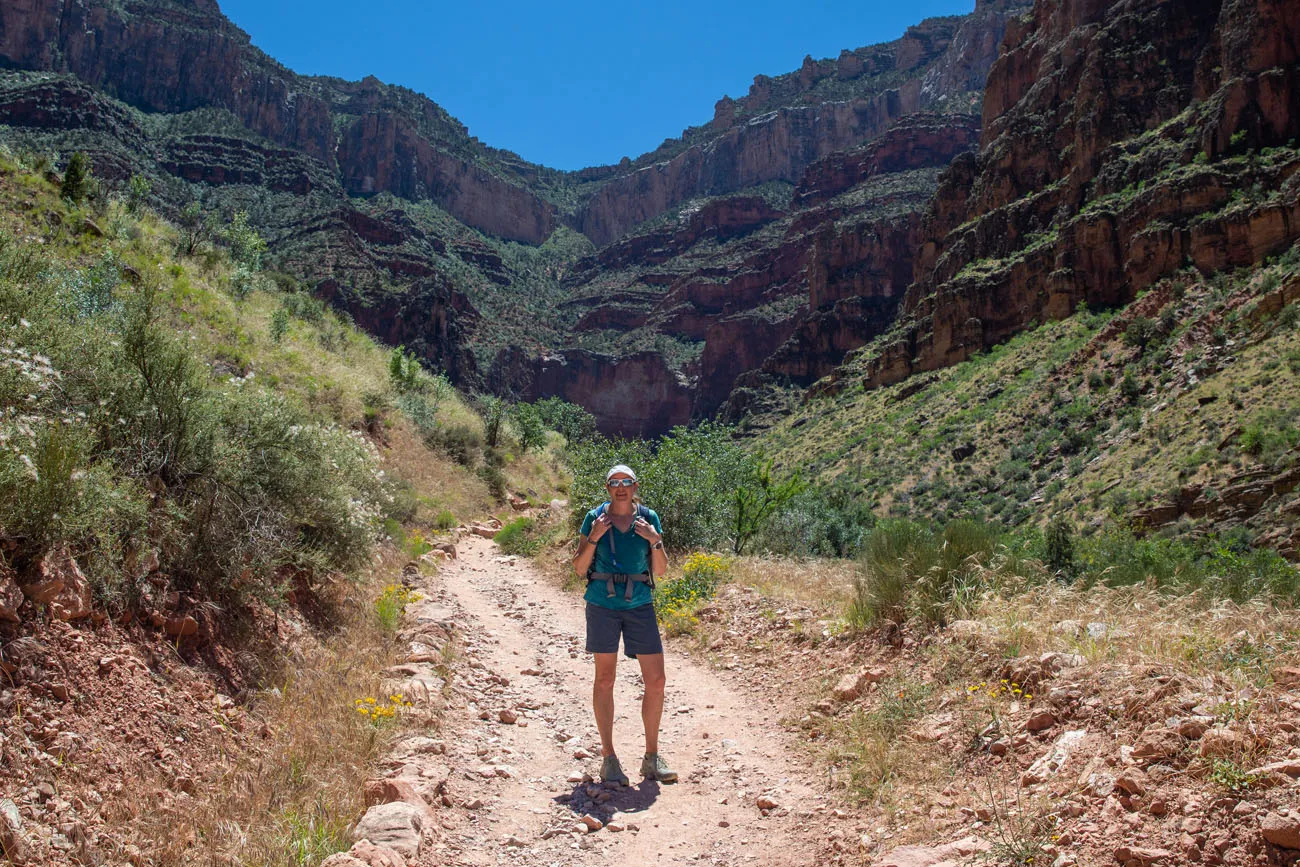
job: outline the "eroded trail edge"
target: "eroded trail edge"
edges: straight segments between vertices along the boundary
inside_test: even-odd
[[[642,781],[637,773],[644,746],[640,712],[641,682],[636,661],[620,658],[616,691],[615,745],[634,785],[624,788],[590,782],[599,765],[599,740],[591,710],[591,657],[582,650],[585,631],[581,598],[554,587],[524,559],[502,556],[492,541],[470,536],[458,543],[458,558],[444,565],[436,576],[414,579],[425,598],[409,608],[413,659],[420,660],[420,623],[454,623],[458,655],[451,661],[442,731],[399,741],[388,769],[395,778],[409,780],[443,806],[425,819],[437,833],[426,833],[412,864],[598,864],[613,863],[810,864],[814,862],[816,817],[830,810],[808,769],[800,766],[770,700],[669,648],[667,696],[660,749],[682,776],[676,785]]]

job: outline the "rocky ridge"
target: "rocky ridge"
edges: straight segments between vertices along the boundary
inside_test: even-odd
[[[954,363],[1004,340],[1033,321],[1064,316],[1078,305],[1123,305],[1160,278],[1189,265],[1206,274],[1249,266],[1288,248],[1300,234],[1296,141],[1300,122],[1290,109],[1300,89],[1295,35],[1300,23],[1292,4],[1247,0],[1206,4],[1127,2],[1080,4],[1042,2],[1009,29],[1002,54],[989,72],[980,155],[957,161],[928,210],[914,274],[895,332],[870,350],[863,381],[870,387]]]

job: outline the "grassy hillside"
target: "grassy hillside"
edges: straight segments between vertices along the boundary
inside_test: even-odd
[[[751,420],[755,428],[773,422],[754,442],[774,456],[779,466],[804,468],[813,477],[858,491],[881,515],[942,520],[965,517],[1024,528],[1042,527],[1058,515],[1087,536],[1116,526],[1180,537],[1212,535],[1268,544],[1293,557],[1299,515],[1293,480],[1300,441],[1300,362],[1300,249],[1293,250],[1255,270],[1205,277],[1190,269],[1166,280],[1122,310],[1087,312],[1037,327],[961,365],[913,377],[891,387],[865,391],[855,380],[874,347],[863,348],[836,376],[817,384],[789,417]]]
[[[509,490],[543,501],[568,488],[554,434],[532,429],[501,414],[483,413],[447,383],[376,342],[284,277],[259,270],[257,236],[234,223],[190,251],[186,235],[132,198],[94,194],[76,204],[61,195],[59,177],[34,171],[0,148],[0,591],[0,754],[0,785],[22,812],[29,863],[82,863],[106,853],[125,863],[310,865],[350,844],[347,829],[364,808],[363,784],[395,733],[437,725],[437,707],[407,707],[399,714],[359,718],[357,701],[387,699],[382,671],[401,659],[396,633],[411,564],[452,527],[496,510]],[[34,719],[95,747],[50,763],[27,759],[50,746],[32,733]],[[22,598],[52,567],[75,589],[49,602]],[[66,853],[55,830],[70,822],[79,829]],[[46,802],[36,787],[53,786],[61,798]]]

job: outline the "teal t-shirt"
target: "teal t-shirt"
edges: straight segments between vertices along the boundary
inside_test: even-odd
[[[593,561],[593,571],[630,574],[640,574],[650,571],[650,543],[632,531],[624,533],[613,526],[597,541]],[[616,583],[616,595],[612,598],[608,596],[607,582],[591,581],[583,598],[594,605],[611,609],[624,610],[642,606],[652,602],[652,593],[648,584],[634,581],[632,599],[624,599],[625,586],[621,583]],[[582,524],[580,532],[583,536],[589,535],[598,512],[594,509],[588,512]],[[662,528],[659,516],[652,510],[647,509],[646,520],[662,535]],[[613,550],[610,544],[613,536]]]

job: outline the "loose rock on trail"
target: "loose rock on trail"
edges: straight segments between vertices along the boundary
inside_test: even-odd
[[[721,865],[812,864],[830,818],[829,804],[778,723],[779,711],[767,700],[746,695],[741,686],[669,648],[667,695],[659,748],[682,777],[675,785],[641,780],[638,772],[645,745],[640,717],[641,679],[636,661],[620,657],[616,687],[615,743],[632,787],[605,786],[591,779],[598,772],[600,745],[591,709],[592,661],[583,650],[585,627],[581,597],[557,589],[523,559],[501,556],[493,542],[470,535],[461,539],[457,558],[443,565],[436,576],[415,579],[425,599],[411,606],[407,616],[453,623],[457,644],[441,730],[398,742],[387,772],[442,806],[410,820],[395,821],[407,836],[386,845],[407,849],[407,864],[588,864],[703,863]]]

